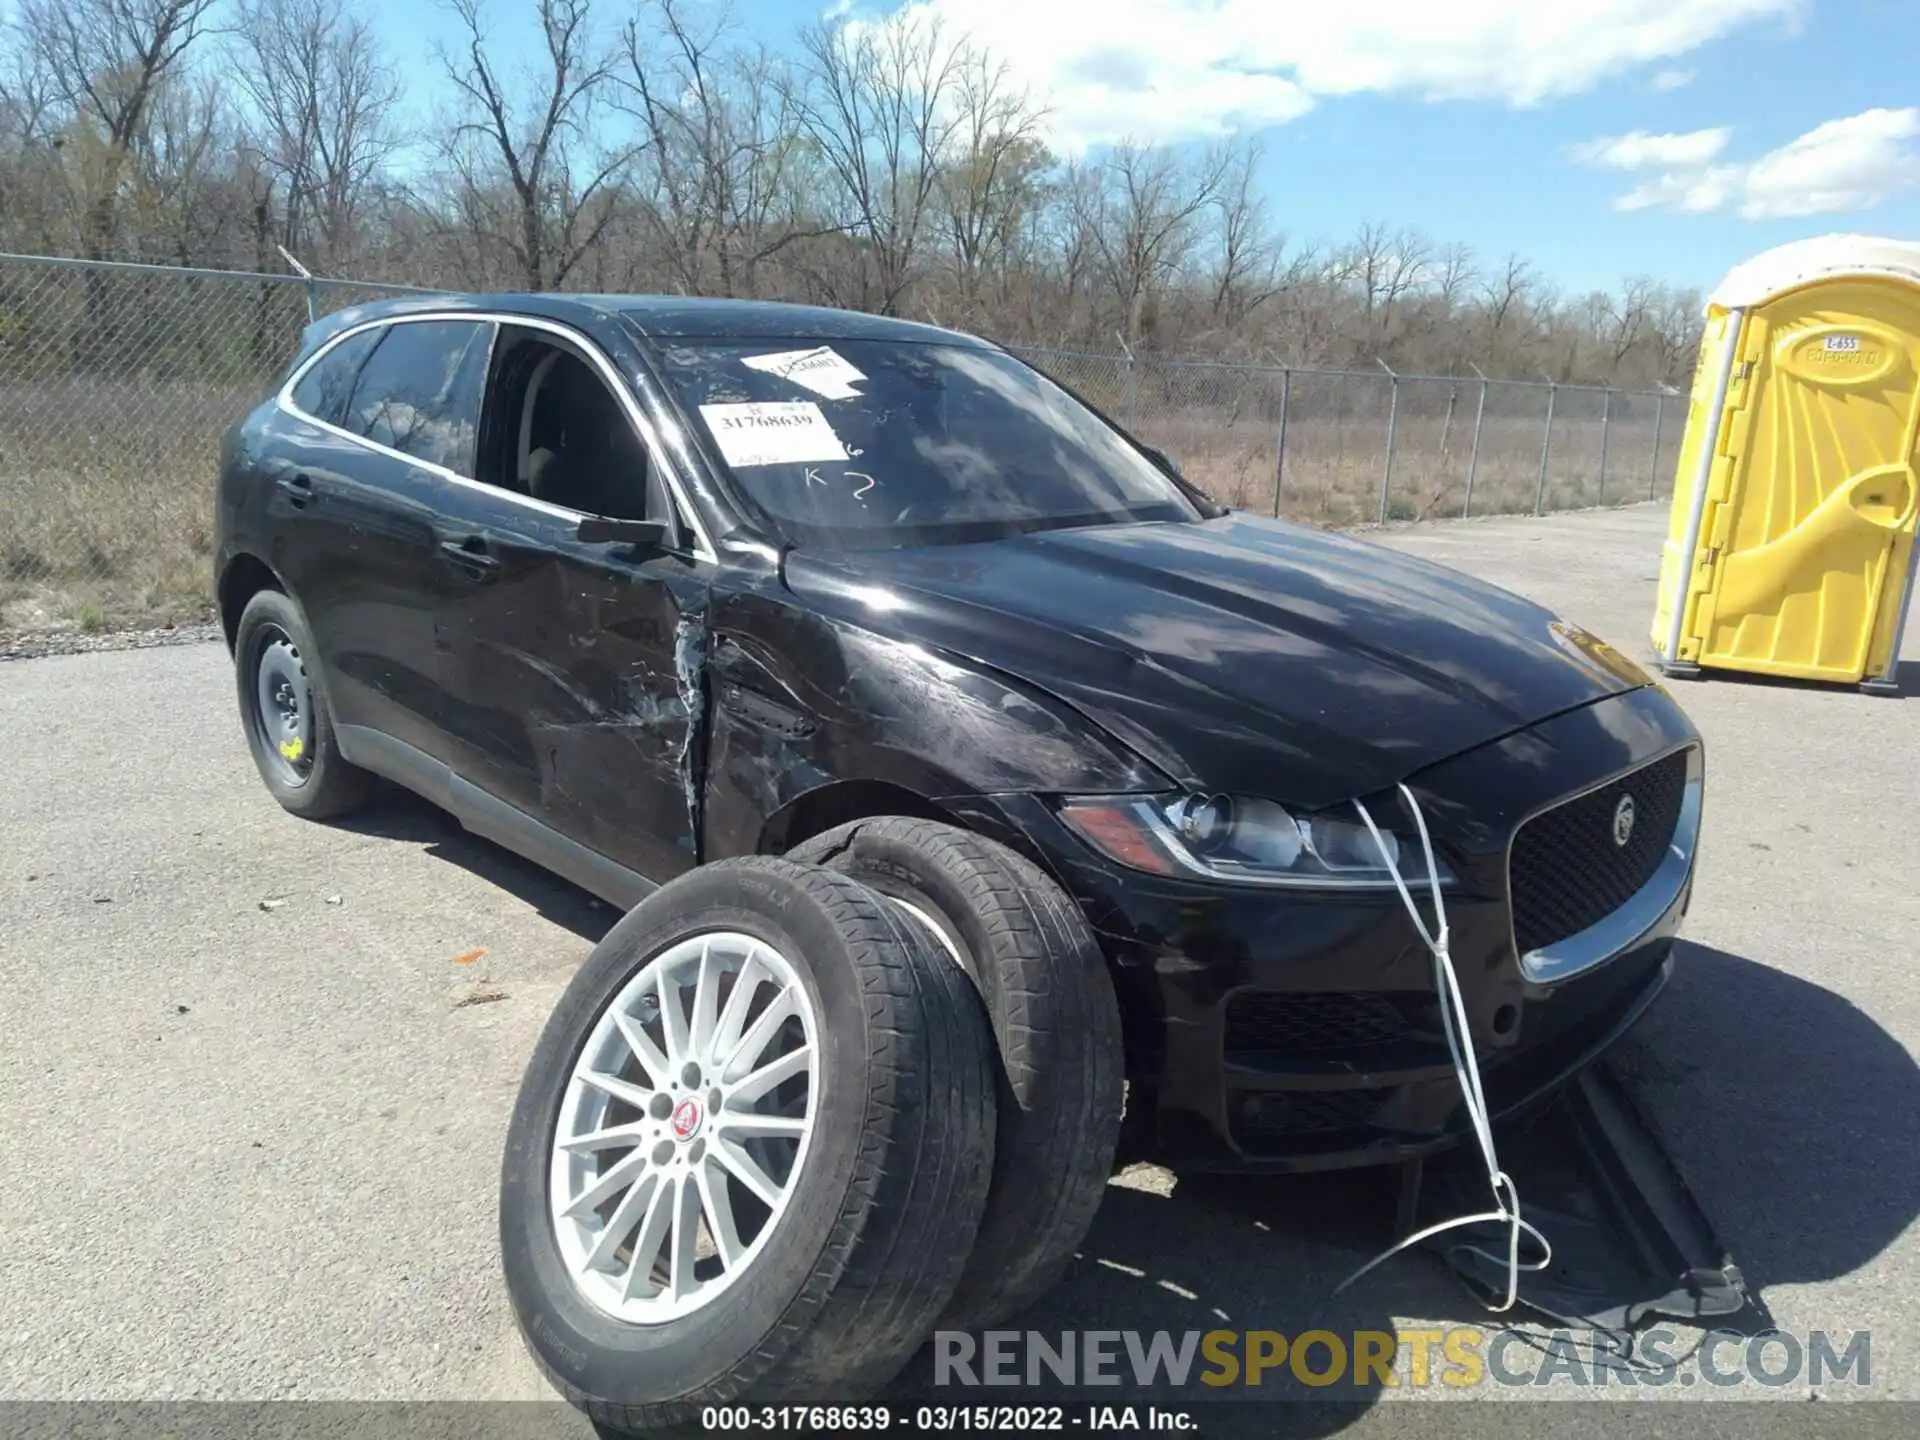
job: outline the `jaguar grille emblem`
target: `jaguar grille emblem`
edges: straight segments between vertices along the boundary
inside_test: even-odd
[[[1613,812],[1612,831],[1613,839],[1616,847],[1623,848],[1630,842],[1635,822],[1635,801],[1630,793],[1620,799]]]

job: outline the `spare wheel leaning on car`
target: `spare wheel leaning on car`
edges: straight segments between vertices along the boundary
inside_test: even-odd
[[[942,1321],[947,1327],[974,1330],[992,1327],[1035,1301],[1057,1281],[1090,1227],[1112,1172],[1124,1101],[1124,1051],[1117,999],[1103,954],[1079,907],[1037,866],[1004,845],[955,826],[917,818],[884,817],[845,824],[796,846],[790,857],[839,869],[890,898],[925,928],[980,989],[997,1040],[999,1105],[992,1190],[966,1273]]]
[[[882,898],[844,875],[771,857],[716,862],[664,886],[616,924],[567,986],[535,1049],[513,1112],[502,1170],[500,1218],[504,1271],[522,1335],[550,1381],[605,1428],[626,1432],[698,1422],[702,1406],[733,1401],[841,1400],[875,1393],[923,1345],[958,1284],[983,1210],[992,1163],[994,1101],[989,1032],[978,996],[914,922]]]

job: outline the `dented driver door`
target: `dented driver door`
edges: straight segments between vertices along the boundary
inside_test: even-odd
[[[674,553],[638,553],[626,545],[581,543],[574,519],[515,496],[473,487],[439,539],[450,565],[468,576],[443,617],[448,717],[459,775],[543,826],[659,884],[696,864],[698,750],[704,718],[704,637],[711,566]]]

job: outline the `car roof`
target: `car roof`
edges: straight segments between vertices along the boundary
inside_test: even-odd
[[[303,355],[340,329],[369,321],[425,311],[470,310],[521,314],[573,324],[590,330],[615,319],[647,339],[835,340],[880,339],[994,348],[981,338],[927,324],[841,309],[764,301],[676,296],[507,292],[499,293],[423,293],[371,301],[328,315],[308,328],[301,347]]]
[[[670,296],[583,296],[616,309],[646,336],[664,338],[753,338],[886,339],[986,345],[980,338],[937,326],[874,314],[825,307],[767,301]]]

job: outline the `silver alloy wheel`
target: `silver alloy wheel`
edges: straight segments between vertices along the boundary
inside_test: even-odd
[[[802,1173],[819,1104],[820,1022],[814,1001],[791,962],[768,944],[744,933],[721,931],[685,938],[645,962],[601,1014],[574,1064],[558,1117],[550,1165],[548,1205],[563,1260],[576,1288],[593,1307],[621,1321],[653,1325],[681,1318],[714,1299],[749,1269],[773,1232]]]

